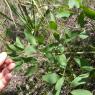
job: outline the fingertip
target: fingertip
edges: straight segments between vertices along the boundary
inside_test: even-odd
[[[13,70],[15,67],[15,63],[11,63],[11,64],[7,66],[9,67],[7,67],[9,71]]]
[[[8,65],[11,63],[13,63],[13,60],[11,58],[7,58],[5,61],[5,64]]]

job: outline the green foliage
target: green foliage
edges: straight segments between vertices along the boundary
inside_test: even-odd
[[[27,40],[31,45],[36,46],[37,44],[35,37],[31,34],[33,33],[26,31],[28,32],[25,31],[24,33]]]
[[[56,92],[57,90],[56,95],[60,95],[60,93],[62,86],[64,82],[64,77],[63,77],[61,78],[60,78],[57,82],[55,86],[55,87]]]
[[[81,5],[83,0],[69,0],[69,3],[68,1],[69,8],[74,8],[72,7],[80,8],[80,4]]]
[[[67,62],[66,57],[63,53],[62,55],[58,55],[57,57],[58,63],[60,66],[61,67],[65,69],[67,65]]]
[[[36,52],[36,50],[34,46],[30,45],[26,47],[24,51],[25,51],[25,55],[30,55],[35,52]]]
[[[44,75],[42,79],[47,82],[51,84],[55,84],[59,78],[59,76],[55,73],[49,73],[45,75]]]
[[[84,74],[80,75],[74,79],[71,83],[71,87],[77,87],[78,86],[86,83],[86,80],[89,76],[88,72],[87,74]]]
[[[72,93],[70,94],[75,95],[85,95],[83,94],[88,95],[92,95],[92,93],[90,91],[82,89],[77,89],[70,92]]]
[[[57,26],[56,22],[52,21],[49,22],[49,27],[54,30],[57,30]]]
[[[87,18],[95,20],[95,12],[93,9],[89,8],[83,4],[83,0],[68,0],[67,2],[63,2],[62,0],[59,1],[49,0],[42,2],[43,0],[40,1],[36,0],[31,0],[25,5],[24,5],[19,2],[19,6],[18,7],[7,0],[6,2],[9,9],[10,9],[10,13],[11,17],[8,16],[1,12],[0,11],[0,15],[1,15],[12,22],[15,27],[13,27],[20,31],[19,32],[17,31],[15,36],[13,40],[12,37],[14,35],[14,31],[10,28],[6,28],[6,37],[0,37],[3,41],[6,46],[6,50],[11,58],[17,63],[16,66],[17,69],[20,69],[23,64],[24,64],[28,65],[27,69],[25,72],[26,75],[30,77],[33,76],[40,80],[45,87],[44,87],[46,91],[44,93],[42,90],[40,95],[61,95],[61,93],[66,86],[67,91],[68,90],[66,94],[70,93],[73,95],[92,95],[89,89],[88,85],[90,80],[90,76],[94,76],[95,75],[91,72],[94,72],[93,59],[91,59],[95,57],[91,47],[94,47],[93,43],[90,42],[95,42],[90,40],[95,38],[91,38],[90,33],[92,30],[89,33],[86,26]],[[74,27],[72,21],[73,20],[72,16],[76,16],[76,20],[74,22]],[[5,42],[5,38],[12,40],[10,41]],[[14,18],[14,14],[16,16],[17,20]],[[67,24],[69,22],[70,26],[69,28]],[[84,90],[84,89],[88,89],[89,90]],[[37,87],[35,86],[33,85],[33,87]],[[39,71],[42,70],[43,72]]]
[[[66,9],[62,9],[64,8],[60,9],[56,14],[56,17],[59,18],[66,18],[70,16],[70,11]]]
[[[93,9],[83,6],[82,8],[86,16],[94,20],[95,20],[95,11]]]
[[[15,45],[20,48],[23,49],[24,49],[24,46],[21,42],[19,38],[20,37],[16,37],[16,40]]]
[[[61,78],[57,81],[57,82],[55,86],[55,90],[61,90],[61,88],[64,82],[64,77],[63,77]]]
[[[51,12],[50,14],[50,18],[49,27],[54,30],[57,30],[57,24],[54,16]]]
[[[83,11],[82,11],[78,17],[78,22],[81,27],[84,27],[85,21],[84,22],[85,15]]]
[[[26,74],[27,75],[31,77],[32,75],[36,73],[38,68],[37,69],[37,65],[33,65],[35,66],[30,66],[27,71]]]

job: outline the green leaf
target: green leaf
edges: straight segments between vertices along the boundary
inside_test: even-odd
[[[65,10],[59,10],[61,11],[57,12],[56,17],[59,18],[69,17],[70,15],[70,11],[63,9]]]
[[[57,30],[57,23],[54,21],[50,21],[49,23],[49,27],[53,30]]]
[[[27,31],[24,32],[24,33],[27,40],[31,45],[36,46],[37,44],[35,37],[32,35],[33,34]]]
[[[15,4],[9,3],[8,1],[9,6],[13,13],[17,16],[19,16],[18,10]]]
[[[84,39],[88,38],[88,35],[79,34],[81,35],[78,36],[82,39]]]
[[[78,17],[78,24],[82,27],[84,27],[85,21],[84,20],[85,16],[83,10]]]
[[[77,89],[70,92],[72,93],[70,94],[75,95],[93,95],[90,91],[82,89]]]
[[[25,63],[33,64],[37,62],[37,59],[33,57],[29,56],[30,57],[26,56],[28,57],[24,56],[26,57],[22,56],[21,58],[24,62]]]
[[[54,16],[51,12],[50,14],[50,16],[49,27],[53,30],[57,30],[57,24]]]
[[[16,61],[16,65],[15,70],[17,71],[21,69],[23,64],[23,63],[22,59],[21,61]]]
[[[80,68],[82,69],[81,70],[85,71],[90,72],[94,70],[93,66],[84,66]]]
[[[79,37],[82,39],[84,39],[88,38],[88,34],[87,36],[85,29],[84,31],[80,33]]]
[[[81,66],[81,60],[78,58],[74,58],[75,62],[77,63],[80,68]]]
[[[82,8],[86,16],[94,20],[95,20],[95,10],[92,9],[84,6],[82,6]]]
[[[55,86],[55,90],[60,90],[64,82],[64,77],[60,78],[57,82]]]
[[[71,87],[76,87],[80,85],[85,84],[88,77],[89,77],[89,73],[84,74],[80,75],[74,79],[71,83]]]
[[[20,37],[16,37],[16,40],[15,45],[20,48],[23,49],[24,49],[24,46],[21,42],[19,38]]]
[[[90,66],[89,62],[85,59],[81,58],[74,58],[76,63],[80,66],[78,67],[89,66]]]
[[[69,6],[69,8],[75,8],[73,7],[80,8],[81,5],[83,0],[69,0],[68,4]]]
[[[46,55],[45,55],[51,63],[54,63],[54,56],[50,53],[46,53]]]
[[[55,23],[55,17],[53,13],[50,13],[50,21],[54,21]]]
[[[26,74],[26,75],[31,76],[35,73],[37,72],[38,67],[39,66],[36,65],[28,67]]]
[[[18,52],[22,50],[21,48],[17,47],[13,44],[8,44],[7,47],[8,50]]]
[[[45,75],[42,77],[43,80],[50,84],[54,84],[58,81],[59,77],[56,73],[49,73]]]
[[[39,44],[43,44],[45,40],[45,37],[44,36],[40,36],[40,34],[37,38],[37,40]]]
[[[60,95],[60,91],[62,90],[57,90],[56,94],[54,95]]]
[[[65,69],[67,65],[67,60],[65,55],[63,53],[62,55],[58,55],[57,57],[58,63],[59,63],[61,67]]]
[[[61,44],[60,44],[57,49],[62,53],[63,53],[65,49],[63,45]]]
[[[13,34],[13,33],[10,28],[7,28],[5,32],[7,37],[11,38]]]
[[[35,47],[34,47],[30,45],[31,46],[27,46],[24,51],[25,51],[25,55],[30,55],[35,52],[36,52],[36,51]]]
[[[81,31],[76,30],[78,31],[68,31],[67,29],[65,41],[67,43],[72,41],[76,41],[74,40],[80,35]]]
[[[59,33],[55,32],[54,31],[53,35],[58,42],[60,40],[60,36]]]

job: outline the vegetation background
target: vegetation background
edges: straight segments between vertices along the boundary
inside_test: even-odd
[[[0,0],[0,51],[7,51],[8,55],[16,62],[16,67],[13,73],[14,75],[9,85],[1,94],[2,95],[95,95],[95,27],[95,9],[94,11],[95,1],[93,0]]]

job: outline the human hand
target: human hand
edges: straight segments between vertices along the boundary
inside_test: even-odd
[[[7,58],[7,53],[6,52],[2,52],[1,54],[0,52],[0,91],[2,91],[8,84],[11,79],[12,75],[11,72],[15,66],[15,63],[11,60],[13,59]]]

